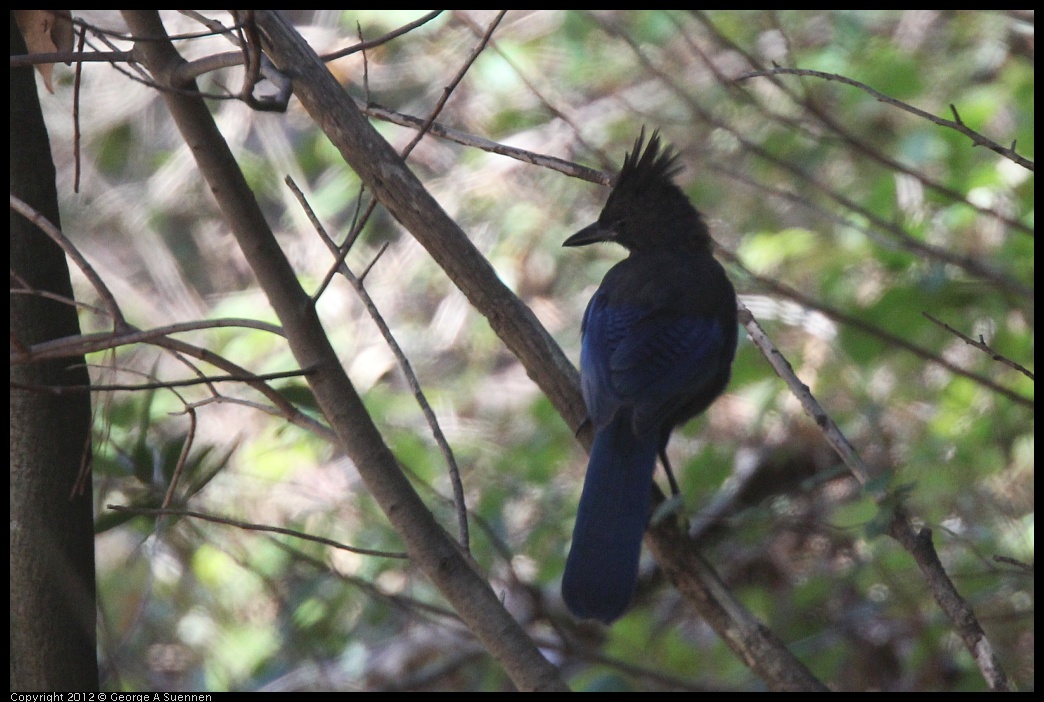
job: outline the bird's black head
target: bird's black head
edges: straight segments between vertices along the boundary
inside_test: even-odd
[[[661,147],[660,133],[654,132],[643,152],[645,133],[644,127],[631,152],[627,154],[622,168],[597,222],[583,229],[567,239],[562,246],[579,246],[602,241],[616,242],[633,251],[668,245],[710,248],[709,234],[700,214],[673,180],[673,176],[682,170],[677,153],[668,146]]]

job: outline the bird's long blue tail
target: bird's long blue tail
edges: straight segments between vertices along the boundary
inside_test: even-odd
[[[563,578],[562,593],[568,608],[578,619],[593,618],[609,623],[621,615],[630,602],[636,581],[642,539],[647,524],[652,481],[659,440],[654,431],[647,437],[634,437],[627,413],[620,413],[613,422],[596,433],[592,449]]]

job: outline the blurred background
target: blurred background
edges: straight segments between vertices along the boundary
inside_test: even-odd
[[[642,126],[659,129],[687,166],[677,180],[706,217],[738,294],[862,456],[932,532],[944,566],[976,612],[1007,671],[1024,690],[1033,688],[1033,561],[1033,379],[928,320],[925,312],[1032,372],[1034,349],[1034,171],[957,133],[836,79],[788,75],[741,77],[779,64],[856,80],[893,99],[966,126],[1031,160],[1034,154],[1034,17],[1031,11],[887,11],[510,11],[447,102],[438,123],[471,135],[614,173]],[[294,538],[186,518],[116,515],[106,505],[158,506],[190,433],[185,404],[195,404],[198,417],[176,503],[186,509],[305,532],[360,547],[398,551],[402,546],[346,459],[322,438],[260,408],[268,401],[240,384],[223,383],[218,397],[207,386],[95,394],[95,485],[103,690],[500,690],[511,683],[408,561],[353,554]],[[635,604],[612,628],[575,623],[557,592],[587,459],[570,430],[491,330],[412,237],[378,206],[347,258],[373,299],[409,360],[459,463],[471,517],[472,553],[502,597],[574,688],[596,690],[761,689],[761,683],[682,602],[646,554]],[[739,598],[827,684],[838,690],[979,690],[985,683],[906,552],[879,531],[878,508],[851,477],[743,331],[729,390],[704,416],[676,432],[670,447],[689,516],[701,530],[705,554]],[[129,321],[143,329],[192,320],[242,317],[277,322],[156,92],[127,68],[84,64],[79,97],[79,192],[74,192],[73,75],[59,65],[53,96],[41,91],[58,172],[65,230],[113,289]],[[407,163],[576,363],[581,313],[603,274],[625,251],[609,246],[562,250],[561,241],[596,218],[608,189],[559,172],[427,135]],[[360,182],[295,100],[285,114],[260,113],[231,98],[208,103],[307,291],[316,292],[334,263],[283,180],[292,176],[332,236],[342,241],[356,217]],[[395,358],[351,286],[338,276],[320,295],[322,322],[390,447],[447,530],[456,529],[447,468]],[[425,119],[494,19],[495,12],[447,11],[397,39],[331,62],[331,69],[354,98]],[[379,37],[426,14],[422,11],[326,11],[293,15],[295,23],[320,55]],[[296,368],[283,338],[261,331],[229,327],[179,335],[257,374]],[[192,367],[168,352],[144,345],[88,357],[96,383],[192,378]],[[187,59],[234,50],[188,14],[163,16]],[[242,71],[228,68],[199,79],[209,94],[238,93]],[[302,379],[272,381],[302,410],[319,417]],[[98,11],[75,16],[109,31],[125,31],[117,13]],[[399,150],[415,131],[375,119],[374,126]],[[84,331],[109,330],[110,320],[84,311]],[[93,303],[93,289],[73,271],[79,297]]]

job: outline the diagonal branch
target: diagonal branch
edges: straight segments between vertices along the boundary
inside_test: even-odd
[[[565,690],[557,670],[547,661],[499,601],[497,595],[431,514],[402,472],[340,364],[307,293],[302,288],[263,215],[254,196],[202,98],[187,93],[194,85],[169,85],[184,61],[169,42],[161,40],[166,32],[156,11],[141,10],[122,13],[134,33],[152,39],[135,46],[157,83],[176,90],[161,91],[176,124],[190,148],[236,240],[283,325],[291,350],[301,366],[315,370],[308,380],[317,401],[373,497],[403,538],[410,558],[451,603],[468,626],[505,669],[519,688],[530,690]],[[258,12],[259,25],[270,38],[276,35],[285,51],[272,56],[281,68],[293,67],[298,72],[294,82],[299,94],[309,94],[305,86],[327,92],[327,99],[343,94],[333,77],[295,31],[273,12]],[[402,161],[353,108],[351,115],[361,124],[365,142],[351,160],[353,167],[363,153],[372,156],[371,170],[365,175],[378,181],[377,194],[388,189],[389,182],[401,188]]]
[[[960,117],[955,107],[950,105],[954,120],[942,118],[884,94],[863,83],[841,75],[815,70],[776,66],[772,69],[755,71],[739,76],[736,80],[743,80],[756,77],[780,75],[784,74],[814,77],[830,81],[837,81],[860,89],[879,101],[896,107],[935,124],[955,130],[970,138],[975,146],[982,146],[1006,158],[1030,171],[1034,171],[1034,162],[1022,156],[1015,151],[1015,142],[1009,147],[1003,146],[967,126]]]
[[[578,373],[529,308],[502,283],[488,262],[357,109],[353,101],[284,18],[272,12],[259,12],[257,18],[266,42],[268,54],[280,68],[295,70],[294,90],[302,104],[368,188],[406,229],[417,239],[497,333],[571,427],[581,427],[586,414],[580,395]],[[663,529],[653,529],[646,536],[660,562],[686,595],[701,592],[688,598],[727,643],[772,689],[823,689],[820,683],[725,587],[721,587],[709,566],[691,567],[692,544],[682,535],[680,543],[671,540],[675,535]],[[585,426],[578,437],[589,449],[591,430]],[[284,323],[289,338],[294,338],[291,329]]]

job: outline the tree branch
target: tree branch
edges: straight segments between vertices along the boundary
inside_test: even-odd
[[[976,146],[982,146],[1006,158],[1030,171],[1034,171],[1034,162],[1016,153],[1013,142],[1012,147],[1004,147],[965,125],[954,106],[949,105],[955,120],[944,119],[884,94],[861,82],[840,75],[814,70],[776,66],[772,69],[751,72],[738,77],[737,81],[756,77],[780,75],[785,74],[820,78],[824,80],[840,82],[860,89],[879,101],[893,106],[929,121],[937,125],[949,128],[968,136]]]
[[[590,449],[591,429],[582,425],[587,414],[580,395],[578,373],[530,310],[503,284],[489,263],[402,162],[389,144],[381,138],[356,108],[355,104],[294,30],[276,13],[260,12],[257,19],[268,43],[268,52],[278,67],[295,70],[295,94],[359,177],[389,211],[417,239],[487,321],[571,427],[578,427],[578,439]],[[728,645],[775,689],[794,689],[793,679],[801,680],[800,689],[821,689],[819,685],[798,660],[724,588],[703,582],[688,585],[688,580],[708,577],[709,567],[693,568],[689,549],[669,539],[670,533],[654,528],[646,537],[665,570],[686,581],[683,593],[714,592],[714,597],[693,597],[688,600],[713,623]],[[787,661],[785,676],[780,671],[780,660]],[[738,628],[748,635],[732,635]]]
[[[317,401],[374,498],[404,540],[410,557],[450,602],[467,625],[500,662],[519,688],[530,690],[565,690],[557,670],[546,660],[503,607],[495,593],[436,520],[408,482],[345,373],[321,325],[310,298],[301,287],[203,100],[174,89],[161,92],[181,133],[186,140],[233,233],[284,327],[291,349],[301,366],[316,369],[309,382]],[[272,54],[279,67],[295,69],[299,96],[320,85],[330,99],[343,93],[327,69],[293,29],[273,12],[258,12],[258,24],[280,48]],[[388,146],[352,107],[352,114],[367,139],[351,160],[353,167],[363,154],[370,154],[374,170],[390,159],[397,167],[367,174],[387,186],[404,167]],[[169,42],[153,40],[136,45],[156,82],[170,88],[195,87],[169,84],[183,60]],[[165,30],[156,11],[141,10],[122,13],[135,34],[162,38]]]

